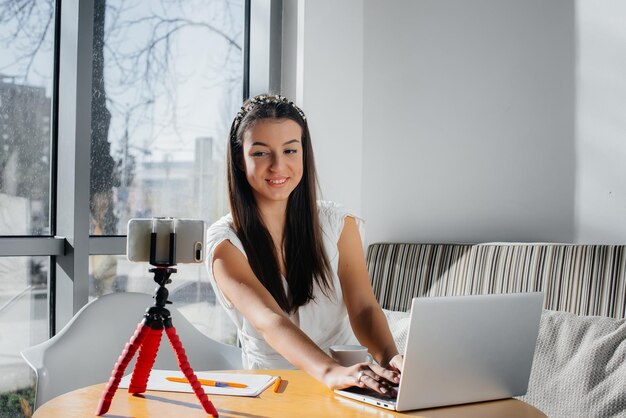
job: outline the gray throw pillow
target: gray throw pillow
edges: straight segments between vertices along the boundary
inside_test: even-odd
[[[394,311],[383,309],[383,311],[388,321],[389,327],[397,347],[400,353],[404,355],[410,318],[409,312]]]
[[[581,316],[569,313],[545,310],[542,315],[540,330],[527,394],[519,399],[535,406],[551,418],[581,418],[626,417],[626,320],[595,316]]]

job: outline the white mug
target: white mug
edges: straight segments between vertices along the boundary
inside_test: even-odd
[[[368,352],[367,347],[356,345],[336,345],[330,347],[329,351],[331,356],[336,362],[345,367],[351,366],[358,363],[366,362],[371,363],[372,361],[372,356]]]

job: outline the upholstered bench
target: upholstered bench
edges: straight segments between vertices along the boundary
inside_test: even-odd
[[[521,399],[539,408],[550,418],[626,417],[626,292],[626,246],[596,245],[532,244],[495,243],[471,245],[451,244],[379,243],[368,246],[367,263],[374,290],[386,314],[400,350],[404,348],[411,299],[416,296],[423,297],[539,291],[545,292],[544,310],[527,394]]]

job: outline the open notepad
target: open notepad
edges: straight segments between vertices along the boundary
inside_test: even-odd
[[[201,372],[194,372],[198,379],[203,379],[227,382],[241,383],[248,386],[244,388],[226,387],[219,387],[203,385],[202,387],[206,394],[241,396],[248,396],[252,397],[260,394],[276,380],[277,376],[254,374],[222,373],[223,372]],[[150,374],[147,386],[148,390],[179,392],[194,392],[191,386],[188,382],[183,383],[173,382],[166,379],[168,377],[178,377],[185,378],[184,374],[178,370],[163,370],[153,369]],[[128,388],[130,383],[131,374],[123,377],[119,385],[120,388]]]

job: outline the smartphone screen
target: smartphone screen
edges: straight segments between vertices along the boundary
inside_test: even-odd
[[[201,263],[204,259],[205,224],[203,220],[179,218],[135,218],[130,220],[128,224],[127,255],[129,261],[138,262],[149,262],[152,237],[152,231],[156,232],[156,258],[157,264],[165,264],[169,261],[170,249],[170,233],[175,232],[175,264],[186,263]]]

